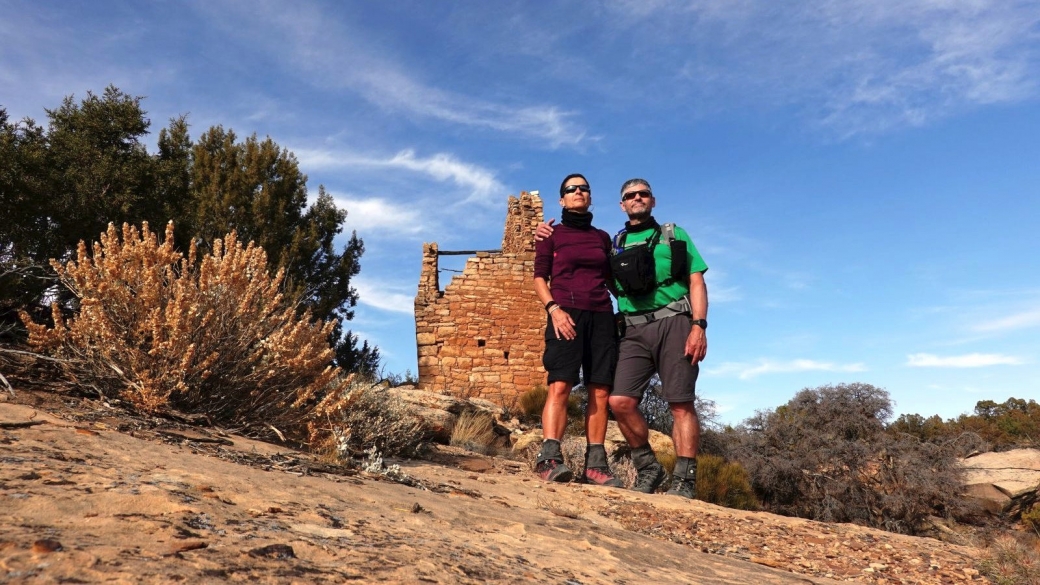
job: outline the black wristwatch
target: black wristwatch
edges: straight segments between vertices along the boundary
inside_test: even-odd
[[[694,319],[690,321],[692,325],[700,326],[702,329],[706,330],[708,326],[707,320],[703,319]]]

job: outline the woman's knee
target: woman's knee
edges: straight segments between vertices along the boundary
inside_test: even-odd
[[[549,385],[547,396],[547,400],[554,402],[566,402],[568,399],[571,392],[572,386],[565,382],[554,382]]]
[[[590,399],[605,403],[608,399],[610,395],[610,386],[602,385],[589,385],[588,390]]]

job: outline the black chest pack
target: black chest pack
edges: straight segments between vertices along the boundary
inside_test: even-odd
[[[641,296],[651,293],[657,289],[688,278],[687,249],[684,242],[675,238],[675,224],[667,223],[655,228],[648,240],[627,248],[625,246],[628,234],[624,229],[614,236],[611,263],[613,276],[620,288],[619,292],[620,296]],[[663,237],[670,247],[671,258],[670,277],[658,283],[655,259],[653,253],[655,248]]]

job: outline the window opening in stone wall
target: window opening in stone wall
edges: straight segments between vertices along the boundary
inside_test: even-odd
[[[504,359],[507,360],[509,359],[509,351],[504,351]]]
[[[485,347],[486,345],[486,340],[482,339],[478,339],[477,341],[478,347]]]

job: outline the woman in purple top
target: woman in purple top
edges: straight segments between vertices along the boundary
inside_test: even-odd
[[[548,394],[542,415],[543,443],[537,458],[536,472],[543,480],[564,482],[572,480],[573,472],[564,465],[560,444],[567,422],[567,403],[572,388],[579,380],[579,369],[583,372],[588,395],[585,423],[587,443],[584,482],[622,488],[622,484],[611,472],[603,445],[607,426],[608,400],[617,360],[616,331],[609,287],[611,239],[607,233],[591,226],[591,189],[585,177],[579,173],[566,176],[560,187],[561,221],[550,237],[536,243],[535,272],[534,282],[536,293],[548,312],[543,363],[548,375]]]

